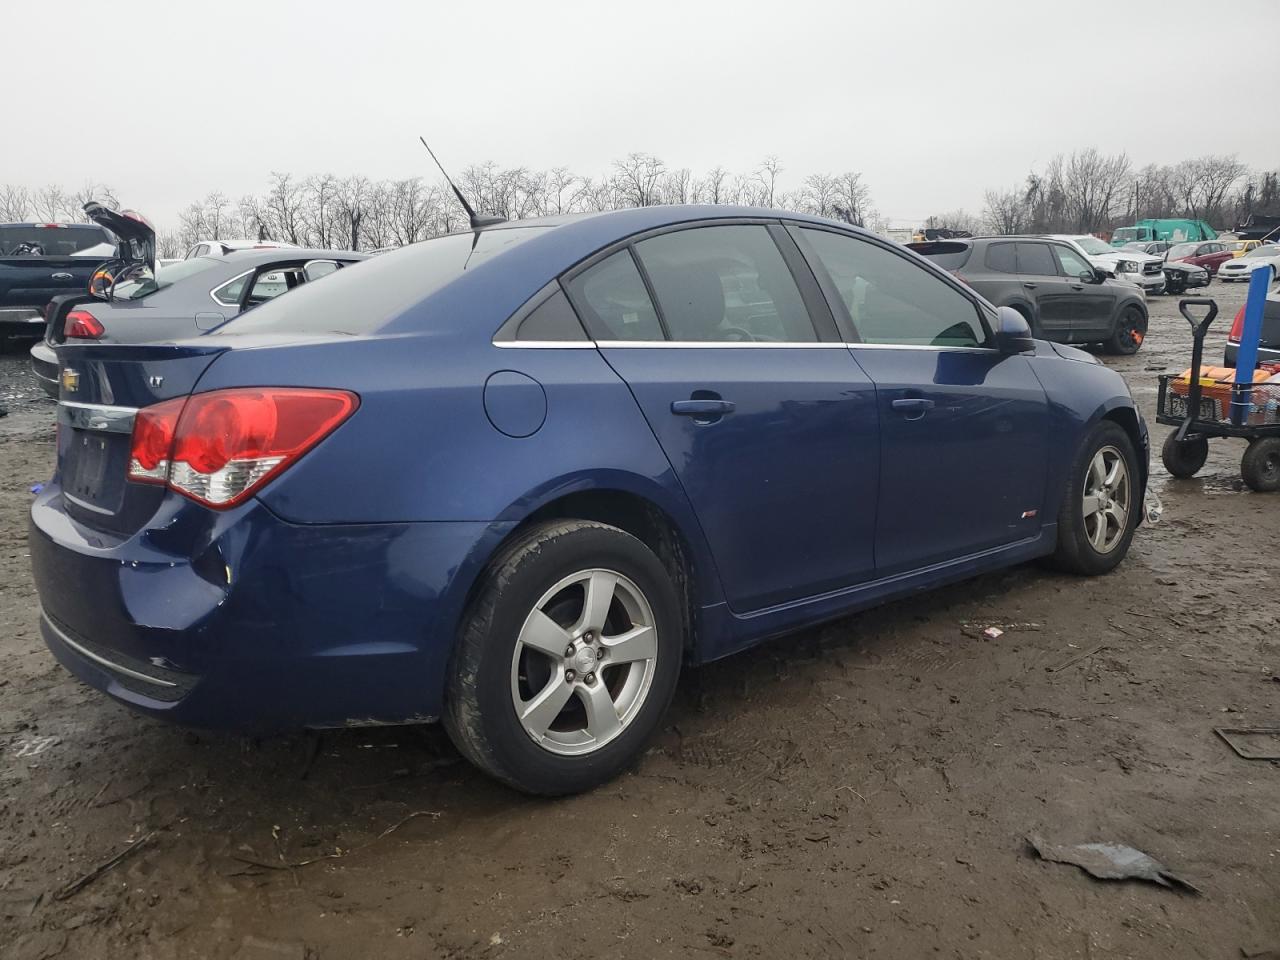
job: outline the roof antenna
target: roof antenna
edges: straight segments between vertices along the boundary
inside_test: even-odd
[[[485,216],[477,215],[458,188],[453,182],[421,134],[419,138],[451,188],[463,209],[469,216],[470,226],[473,231],[478,231],[484,227],[491,226],[507,222],[505,217],[491,215]]]

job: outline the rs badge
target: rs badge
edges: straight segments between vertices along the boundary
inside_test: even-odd
[[[79,377],[79,372],[69,368],[64,368],[61,375],[61,384],[63,389],[67,392],[74,392],[78,389]]]

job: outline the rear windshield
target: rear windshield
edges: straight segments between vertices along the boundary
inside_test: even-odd
[[[1264,244],[1255,247],[1242,256],[1249,258],[1271,258],[1280,257],[1280,245],[1272,244]]]
[[[119,300],[140,300],[165,288],[176,282],[209,270],[220,265],[220,261],[207,258],[198,258],[192,260],[182,261],[173,265],[159,268],[153,276],[149,273],[137,279],[128,280],[118,284],[113,292],[113,298]]]
[[[968,244],[949,241],[937,241],[933,242],[920,242],[908,244],[909,248],[922,255],[927,257],[941,268],[948,270],[956,270],[963,266],[969,257],[972,247]]]
[[[1169,251],[1170,259],[1177,259],[1181,257],[1187,257],[1194,256],[1198,247],[1198,243],[1187,243],[1173,246]]]
[[[101,227],[94,225],[64,225],[44,226],[22,225],[0,225],[0,256],[33,256],[56,257],[71,256],[83,250],[105,243],[114,244],[111,236]]]
[[[268,332],[365,334],[377,331],[391,318],[430,295],[471,269],[544,231],[547,227],[519,227],[447,235],[413,244],[349,267],[325,278],[323,283],[307,284],[284,297],[259,306],[218,329],[213,335]]]

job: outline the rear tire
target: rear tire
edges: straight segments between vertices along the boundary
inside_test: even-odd
[[[1180,442],[1176,440],[1177,431],[1173,431],[1167,437],[1162,446],[1161,457],[1166,470],[1174,477],[1184,479],[1192,477],[1202,468],[1207,459],[1209,448],[1208,440],[1202,436]]]
[[[1137,306],[1128,306],[1122,313],[1116,325],[1113,335],[1106,343],[1106,348],[1109,353],[1120,355],[1131,355],[1137,352],[1145,338],[1148,325],[1148,319]]]
[[[1058,513],[1058,544],[1050,563],[1060,571],[1095,577],[1113,570],[1127,554],[1141,510],[1138,464],[1130,438],[1122,427],[1108,419],[1094,425],[1085,436],[1070,470]]]
[[[663,565],[645,543],[617,528],[590,521],[560,520],[535,525],[502,550],[488,570],[467,613],[449,671],[444,724],[456,747],[481,770],[523,792],[547,796],[579,793],[612,779],[633,762],[661,721],[677,685],[683,649],[683,618],[675,586]]]
[[[1241,475],[1247,485],[1256,492],[1274,492],[1280,489],[1280,437],[1267,437],[1251,441],[1241,460]]]

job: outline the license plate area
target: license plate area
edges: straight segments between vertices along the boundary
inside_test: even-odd
[[[1185,417],[1189,409],[1189,398],[1170,392],[1166,400],[1169,415],[1176,417]],[[1218,400],[1211,398],[1201,397],[1199,401],[1199,412],[1196,419],[1203,421],[1216,421],[1218,417]]]
[[[125,459],[128,454],[129,437],[113,433],[73,429],[63,453],[63,472],[62,483],[64,492],[78,504],[96,512],[114,514],[121,506],[127,470]]]

